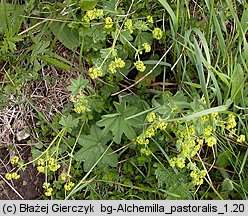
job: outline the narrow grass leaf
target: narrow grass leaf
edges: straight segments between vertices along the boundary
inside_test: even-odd
[[[166,0],[158,0],[163,6],[165,9],[169,14],[171,18],[173,25],[176,31],[177,25],[177,21],[176,16],[169,4],[168,4]]]
[[[46,62],[51,64],[61,69],[66,70],[70,70],[72,69],[71,66],[68,65],[58,60],[45,55],[41,55],[40,58]]]
[[[243,84],[244,78],[244,73],[242,68],[240,64],[237,64],[234,69],[232,77],[232,83],[231,92],[231,96],[236,105],[237,104],[239,103],[243,90],[243,88],[244,82]]]
[[[224,105],[220,106],[211,108],[191,114],[181,118],[171,119],[165,119],[166,122],[178,121],[182,120],[189,121],[202,116],[212,114],[210,113],[217,112],[222,112],[227,111],[227,110],[230,106],[232,102],[230,99],[226,105]]]

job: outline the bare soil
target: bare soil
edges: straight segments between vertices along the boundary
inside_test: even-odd
[[[26,167],[25,171],[20,171],[21,177],[17,180],[7,181],[5,178],[5,173],[11,170],[16,168],[9,163],[10,157],[10,151],[5,147],[0,147],[0,158],[1,162],[0,169],[1,176],[0,183],[0,200],[14,200],[27,199],[25,200],[38,199],[42,196],[43,190],[42,185],[44,181],[44,175],[37,172],[36,168],[31,164]],[[26,146],[19,150],[19,154],[20,154],[24,163],[27,163],[31,158],[30,147]]]

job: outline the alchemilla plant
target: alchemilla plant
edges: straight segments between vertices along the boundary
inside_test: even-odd
[[[0,24],[2,55],[0,64],[4,67],[3,84],[4,97],[0,97],[9,108],[13,98],[17,98],[19,103],[26,102],[37,115],[31,119],[36,128],[25,131],[31,150],[31,156],[24,160],[20,154],[11,153],[10,166],[5,173],[6,180],[13,183],[20,181],[26,170],[31,167],[42,180],[40,190],[44,199],[237,199],[246,199],[248,190],[247,165],[247,102],[248,98],[247,83],[247,42],[244,36],[248,28],[246,11],[247,3],[242,6],[231,1],[210,2],[200,1],[196,3],[176,1],[100,0],[76,0],[60,1],[53,5],[46,2],[33,0],[28,4],[20,6],[22,21],[5,25]],[[56,104],[48,102],[41,112],[41,101],[32,101],[37,92],[47,91],[41,97],[55,98]],[[48,93],[55,92],[60,78],[66,77],[55,97]],[[60,105],[65,101],[60,109],[56,107],[54,113],[48,108],[47,104]],[[51,92],[48,86],[54,84]],[[14,53],[22,54],[17,58]],[[227,49],[231,55],[225,55]],[[34,89],[32,94],[29,89]]]

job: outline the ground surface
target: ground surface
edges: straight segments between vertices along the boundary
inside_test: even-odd
[[[0,175],[0,199],[39,199],[43,190],[42,185],[44,181],[44,177],[40,172],[39,174],[33,164],[28,165],[25,171],[21,173],[21,178],[17,180],[9,181],[9,185],[5,179],[5,173],[9,172],[16,168],[10,164],[10,158],[15,155],[19,156],[22,161],[26,163],[32,160],[31,149],[30,145],[37,145],[40,138],[40,135],[33,129],[38,128],[40,133],[44,132],[44,137],[49,143],[49,137],[46,137],[45,130],[48,128],[43,128],[40,124],[38,115],[36,112],[24,98],[10,98],[10,105],[4,109],[0,109]],[[49,66],[43,73],[42,76],[48,77],[49,81],[38,81],[26,86],[24,91],[29,100],[31,100],[34,104],[44,116],[47,121],[52,121],[56,114],[61,114],[64,104],[68,103],[69,95],[67,87],[70,83],[70,79],[77,76],[75,73],[64,73],[64,71],[59,71]]]
[[[2,161],[2,163],[0,167],[1,178],[0,183],[0,199],[4,200],[9,199],[26,199],[30,200],[31,199],[35,199],[39,198],[42,194],[42,185],[44,180],[44,176],[40,174],[38,174],[36,168],[32,165],[28,165],[26,169],[18,180],[14,180],[8,184],[6,182],[2,177],[4,176],[3,173],[6,173],[6,168],[8,171],[12,169],[12,164],[8,163],[10,154],[8,149],[4,147],[3,146],[0,150],[0,157]],[[27,145],[26,147],[22,147],[18,152],[22,155],[22,159],[26,162],[31,159],[30,158],[30,149]]]

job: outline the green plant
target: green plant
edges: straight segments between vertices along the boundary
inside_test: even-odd
[[[6,174],[7,179],[17,178],[21,173],[21,169],[30,164],[35,164],[37,170],[45,176],[43,187],[45,196],[58,199],[82,198],[89,199],[216,199],[247,199],[247,193],[247,116],[247,43],[245,35],[248,29],[247,3],[240,4],[229,0],[223,1],[200,1],[196,4],[191,1],[151,1],[127,0],[95,1],[74,0],[53,5],[47,2],[30,1],[19,14],[23,18],[17,23],[13,13],[13,22],[0,23],[1,37],[1,61],[6,61],[3,90],[5,97],[13,93],[18,97],[24,98],[38,115],[35,132],[39,134],[39,144],[32,147],[33,160]],[[38,80],[48,82],[40,74],[47,66],[67,74],[77,70],[77,77],[72,77],[70,85],[63,88],[70,92],[68,103],[51,123],[26,94],[24,87]],[[3,3],[0,8],[0,13],[11,14],[15,6]],[[72,54],[68,59],[55,50],[57,43]],[[21,49],[25,50],[20,57]]]

